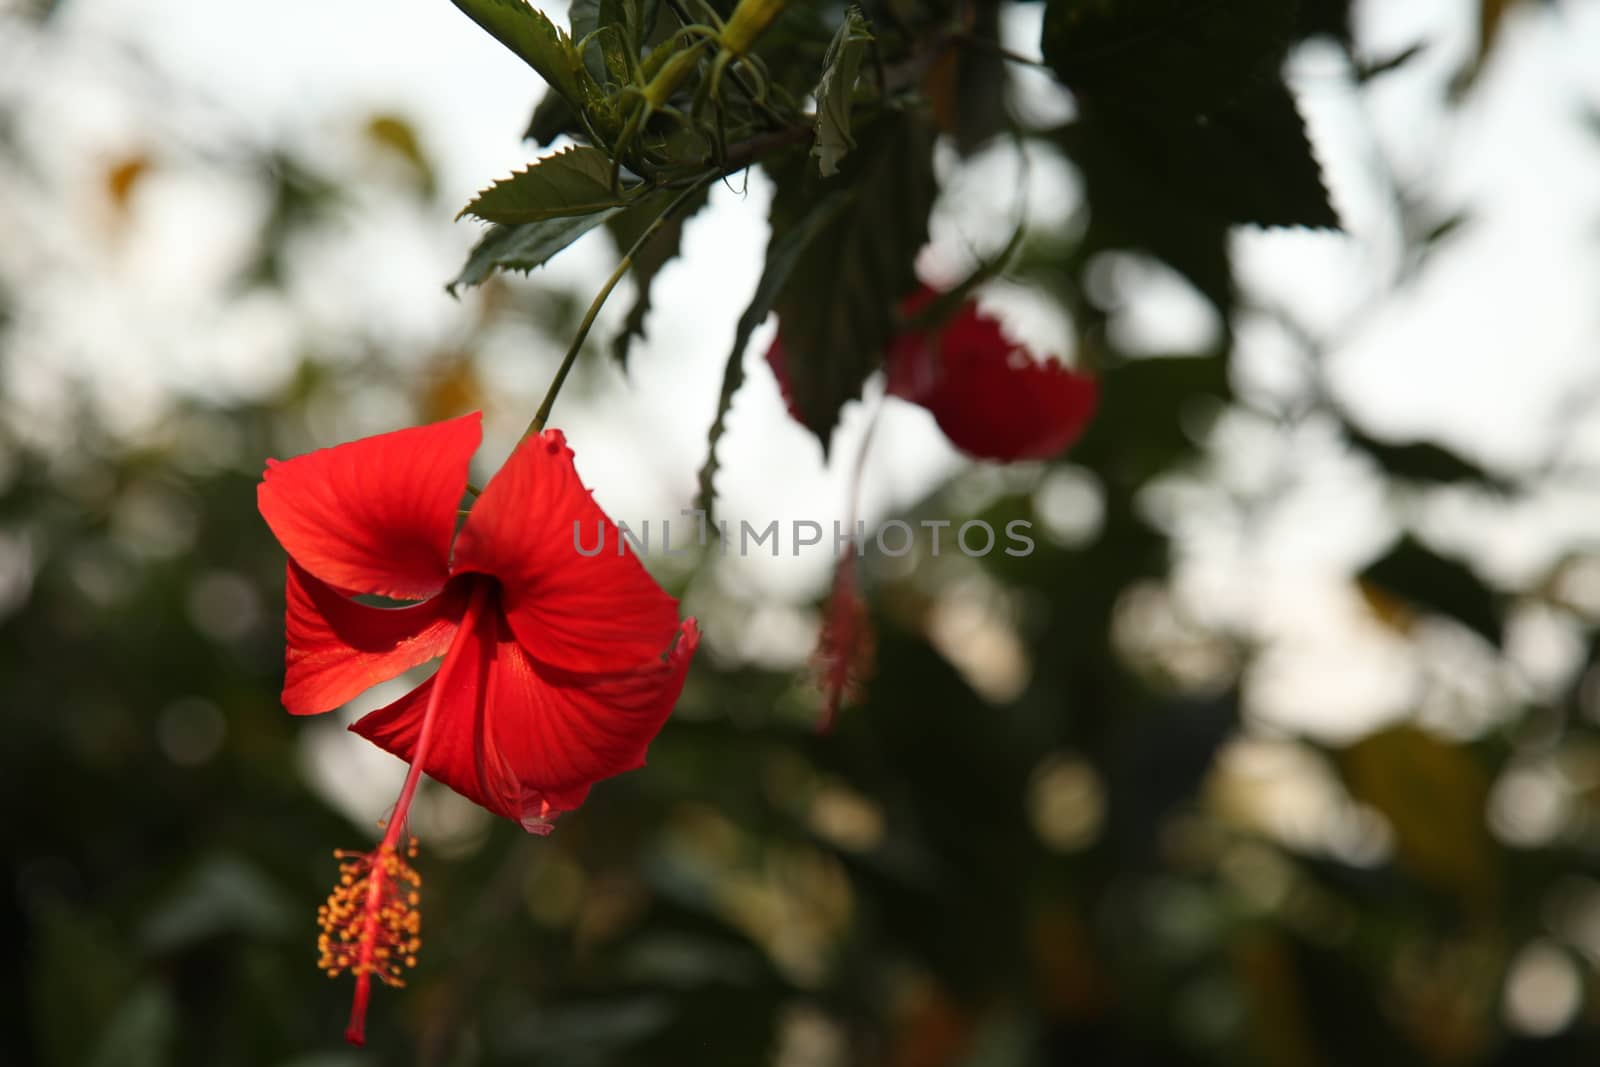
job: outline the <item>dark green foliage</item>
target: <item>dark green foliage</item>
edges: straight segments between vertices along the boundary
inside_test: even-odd
[[[532,68],[555,91],[576,107],[587,101],[589,94],[580,74],[581,62],[569,36],[551,23],[547,16],[523,0],[451,0],[464,12]]]
[[[1455,619],[1496,645],[1501,642],[1502,616],[1497,597],[1469,567],[1438,554],[1408,535],[1381,558],[1368,566],[1361,574],[1362,580],[1416,608]]]
[[[561,216],[515,225],[493,225],[476,244],[459,274],[448,286],[453,295],[458,287],[479,285],[497,270],[529,271],[543,264],[585,233],[606,221],[623,209],[618,207],[588,214]]]
[[[772,213],[773,243],[778,246],[794,231],[811,232],[795,260],[773,306],[780,320],[795,407],[826,450],[842,404],[858,396],[864,380],[877,366],[894,329],[897,304],[916,287],[913,258],[926,239],[927,217],[937,191],[932,168],[933,129],[921,115],[891,113],[860,132],[864,147],[845,159],[837,178],[824,179],[809,166],[797,174],[791,165],[779,169]],[[829,215],[821,226],[814,224],[819,211]]]
[[[1352,426],[1346,425],[1345,434],[1352,446],[1373,458],[1384,471],[1395,478],[1427,484],[1473,484],[1492,487],[1501,485],[1501,480],[1455,452],[1433,442],[1415,441],[1401,443],[1381,441]]]
[[[1090,202],[1090,229],[1083,243],[1083,256],[1108,247],[1145,250],[1175,267],[1222,311],[1231,305],[1231,281],[1226,261],[1225,235],[1230,224],[1337,226],[1294,101],[1282,81],[1280,69],[1295,31],[1294,5],[1265,0],[1237,4],[1164,0],[1118,3],[1107,0],[1059,0],[1047,6],[1042,51],[1062,82],[1074,90],[1081,110],[1078,120],[1058,134],[1058,143],[1084,175]]]
[[[506,179],[500,180],[482,192],[462,210],[461,214],[504,225],[516,225],[543,221],[554,218],[589,215],[626,204],[629,198],[627,190],[612,187],[610,160],[601,152],[593,148],[575,147],[545,158]]]

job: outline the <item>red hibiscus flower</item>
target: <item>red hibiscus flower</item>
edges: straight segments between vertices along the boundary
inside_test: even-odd
[[[1000,323],[968,300],[950,320],[933,331],[907,330],[893,338],[885,354],[888,393],[927,408],[952,443],[974,457],[1005,462],[1052,458],[1080,438],[1098,404],[1098,382],[1092,377],[1057,362],[1041,360],[1006,336]],[[766,354],[794,418],[804,421],[794,405],[781,333]],[[939,295],[925,285],[901,303],[901,314],[909,319]]]
[[[322,965],[333,974],[350,969],[359,981],[348,1038],[360,1044],[370,975],[395,985],[416,946],[416,875],[400,857],[405,817],[421,771],[533,833],[549,833],[553,817],[580,805],[594,782],[643,765],[646,749],[674,707],[699,637],[694,620],[678,621],[676,604],[630,554],[577,552],[576,527],[599,524],[619,547],[622,539],[579,480],[562,433],[551,431],[523,440],[456,527],[470,460],[481,440],[479,414],[373,437],[269,464],[258,490],[259,510],[288,554],[284,705],[294,715],[329,711],[378,683],[442,655],[437,673],[402,698],[356,722],[351,729],[412,764],[383,841],[374,853],[346,858],[342,880],[323,911]],[[350,598],[356,594],[416,602],[400,607],[376,607]]]

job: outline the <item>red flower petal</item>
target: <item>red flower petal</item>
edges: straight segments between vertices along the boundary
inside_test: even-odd
[[[568,670],[605,671],[653,660],[668,646],[678,628],[677,602],[663,591],[631,552],[618,553],[623,538],[583,485],[573,465],[573,455],[560,431],[551,430],[521,442],[473,507],[456,541],[453,573],[482,572],[500,580],[503,609],[524,649],[540,660]],[[594,549],[598,540],[604,544],[594,556],[580,553]]]
[[[286,674],[282,699],[287,710],[298,715],[321,713],[341,705],[367,689],[445,652],[467,602],[460,582],[451,584],[441,595],[414,606],[395,609],[374,608],[354,602],[316,578],[292,560],[287,565],[286,598]]]
[[[952,444],[973,456],[1002,461],[1052,458],[1081,437],[1098,404],[1097,380],[1058,363],[1037,361],[1026,349],[1007,338],[998,322],[969,303],[928,343],[897,341],[893,357],[898,363],[891,370],[891,392],[928,408]]]
[[[467,479],[469,461],[481,440],[481,414],[474,413],[452,420],[366,438],[283,461],[270,460],[257,494],[260,512],[287,553],[314,576],[340,590],[419,600],[437,593],[448,579],[450,542]]]
[[[673,709],[699,638],[694,620],[686,621],[671,652],[632,670],[590,674],[567,671],[538,662],[526,654],[500,611],[484,610],[471,634],[457,673],[443,682],[448,688],[422,770],[487,809],[520,823],[531,832],[548,833],[555,815],[580,806],[593,782],[641,766],[647,748]],[[415,691],[356,722],[351,729],[404,760],[412,759],[434,678]]]

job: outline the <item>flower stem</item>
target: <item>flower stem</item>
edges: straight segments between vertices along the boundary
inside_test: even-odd
[[[632,265],[636,256],[668,220],[701,189],[717,176],[714,172],[700,178],[683,190],[650,224],[635,241],[598,292],[585,314],[539,407],[523,436],[532,437],[544,429],[556,399],[599,312],[613,289]]]

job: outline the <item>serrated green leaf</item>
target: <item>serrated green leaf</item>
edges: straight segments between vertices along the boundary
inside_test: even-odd
[[[455,5],[531,67],[553,88],[577,108],[582,108],[587,96],[579,74],[581,60],[567,34],[555,26],[545,15],[522,0],[451,0]]]
[[[1209,112],[1182,115],[1128,111],[1116,105],[1104,106],[1094,115],[1120,140],[1131,156],[1156,174],[1170,176],[1185,210],[1220,218],[1228,222],[1272,226],[1338,227],[1338,217],[1333,211],[1294,99],[1285,85],[1275,81],[1254,86]]]
[[[838,173],[838,162],[856,144],[851,132],[852,95],[867,48],[874,38],[859,9],[853,6],[848,9],[825,55],[823,73],[815,91],[816,101],[815,140],[812,151],[823,177],[831,177]]]
[[[530,271],[542,265],[573,242],[623,209],[612,208],[586,215],[563,216],[515,226],[494,225],[473,249],[458,276],[446,286],[453,296],[459,286],[477,286],[497,270]]]
[[[860,149],[849,157],[837,178],[827,180],[827,186],[838,184],[845,203],[836,216],[801,251],[775,306],[781,321],[795,406],[825,449],[843,403],[858,396],[863,382],[878,365],[896,326],[896,306],[915,286],[914,258],[926,239],[928,216],[937,193],[932,164],[933,127],[922,115],[890,113],[863,132]],[[807,218],[827,187],[813,169],[805,168],[801,177],[780,176],[772,210],[773,241],[783,239],[792,220]]]
[[[1184,0],[1050,0],[1044,24],[1041,50],[1061,81],[1075,91],[1088,135],[1107,141],[1170,190],[1181,213],[1259,225],[1334,227],[1338,225],[1293,99],[1281,78],[1281,66],[1298,26],[1294,6],[1277,0],[1240,0],[1230,3]]]
[[[1225,316],[1231,310],[1234,287],[1227,246],[1229,223],[1215,213],[1194,211],[1181,174],[1162,173],[1129,152],[1125,142],[1103,123],[1080,121],[1060,130],[1058,144],[1082,173],[1089,210],[1089,227],[1069,256],[1081,270],[1097,252],[1124,249],[1145,251],[1175,268]]]
[[[651,307],[651,287],[658,272],[679,254],[684,224],[707,202],[708,188],[687,204],[678,216],[666,222],[634,258],[631,272],[637,293],[621,330],[612,341],[612,353],[617,360],[625,365],[632,339],[644,337],[644,323]],[[619,250],[625,252],[677,194],[670,190],[662,190],[643,199],[635,206],[608,218],[607,224]]]
[[[1041,51],[1062,82],[1081,95],[1114,97],[1126,105],[1143,109],[1206,111],[1233,98],[1252,85],[1276,79],[1295,26],[1295,5],[1279,0],[1049,0],[1042,29]]]
[[[611,162],[604,152],[587,146],[578,146],[542,159],[527,168],[481,192],[458,216],[471,215],[487,221],[510,225],[530,223],[552,218],[586,214],[629,203],[628,190],[614,191],[610,186]]]

